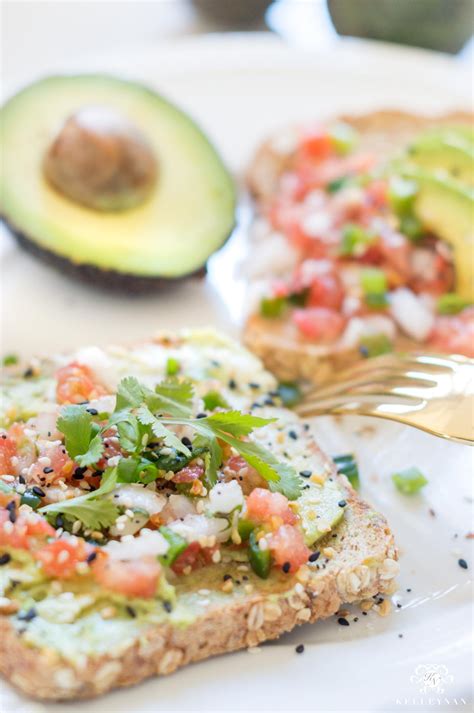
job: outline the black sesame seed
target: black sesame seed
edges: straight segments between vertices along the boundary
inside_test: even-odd
[[[64,521],[63,517],[59,514],[60,515],[57,515],[55,522],[55,527],[58,528],[62,528],[64,525]]]
[[[93,408],[87,408],[86,410],[89,414],[93,416],[97,416],[99,412],[98,411],[97,409]]]
[[[304,652],[304,648],[305,648],[303,644],[298,644],[295,649],[296,653],[301,654]]]
[[[291,567],[291,563],[289,562],[284,562],[282,566],[282,570],[284,573],[288,573],[289,572]]]
[[[319,550],[315,552],[311,553],[308,559],[311,562],[315,562],[319,558],[320,554]]]
[[[32,608],[31,608],[25,612],[20,612],[18,615],[18,619],[24,621],[28,622],[34,619],[37,615],[37,613],[33,606]]]
[[[9,511],[15,510],[16,506],[16,504],[14,500],[12,500],[6,505],[6,509]]]
[[[409,594],[412,590],[411,588],[407,588],[406,590]]]
[[[348,620],[344,617],[339,617],[337,621],[342,626],[349,626],[350,624]]]
[[[396,604],[397,608],[401,609],[402,608],[402,604],[400,603],[398,603]]]
[[[89,563],[93,562],[96,558],[97,557],[97,553],[96,552],[92,552],[87,556],[86,561],[88,563]]]
[[[341,500],[338,502],[338,506],[342,508],[346,507],[347,506],[347,502],[345,500]]]
[[[235,389],[237,388],[237,384],[235,380],[231,378],[228,383],[229,388],[231,389]]]
[[[22,484],[26,484],[26,480],[25,480],[24,476],[20,475],[19,478],[19,483]]]
[[[49,474],[53,472],[54,470],[54,469],[50,467],[46,467],[42,469],[44,474]]]
[[[300,471],[300,475],[305,478],[307,478],[311,477],[312,473],[310,470],[302,470],[304,471]]]
[[[33,486],[32,489],[33,494],[37,495],[39,497],[45,497],[45,492],[38,486]]]
[[[171,613],[173,608],[171,602],[169,601],[164,601],[163,603],[163,607],[167,613]]]
[[[30,367],[24,371],[23,376],[25,379],[30,378],[34,376],[34,372],[32,368]]]
[[[16,510],[13,508],[14,509],[9,509],[9,520],[11,523],[15,523],[17,518]],[[8,505],[7,508],[8,510]]]
[[[1,435],[2,440],[3,439],[7,439],[7,435],[3,433]]]
[[[399,633],[401,634],[398,634],[398,638],[403,638],[403,634]]]
[[[260,384],[255,382],[249,382],[249,384],[248,384],[251,389],[258,389],[260,388]]]
[[[74,472],[73,474],[73,478],[77,480],[80,480],[84,478],[84,474],[88,468],[84,467],[77,467]]]
[[[270,406],[274,406],[275,404],[274,400],[270,397],[266,397],[264,400],[264,405]]]
[[[232,575],[228,574],[224,574],[223,579],[223,581],[227,581],[232,579]]]
[[[0,567],[9,563],[11,559],[11,555],[8,553],[6,553],[0,556]]]
[[[355,616],[357,617],[354,617],[353,621],[356,623],[358,622],[359,618],[360,617]]]
[[[461,559],[458,560],[458,565],[462,568],[467,570],[468,569],[468,565],[466,561],[467,560]]]
[[[207,414],[203,412],[202,413],[198,413],[196,416],[197,420],[198,419],[206,418],[207,416]]]
[[[181,438],[181,442],[187,447],[193,446],[192,445],[192,440],[185,436]]]
[[[363,611],[362,614],[363,616],[367,616],[369,614],[365,611]]]
[[[294,440],[296,440],[298,439],[298,435],[294,430],[290,430],[288,433],[289,437]]]
[[[134,609],[131,606],[127,605],[126,608],[127,613],[128,613],[131,618],[136,618],[136,613]]]

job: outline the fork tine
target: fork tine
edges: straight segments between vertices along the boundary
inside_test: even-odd
[[[389,372],[386,374],[377,374],[376,377],[369,375],[363,380],[360,377],[335,383],[333,382],[325,386],[309,390],[305,395],[305,400],[319,400],[326,397],[348,392],[366,386],[374,387],[376,385],[382,387],[394,382],[400,386],[405,386],[413,388],[432,388],[438,385],[438,381],[433,379],[428,379],[425,374],[421,375],[413,373],[401,373],[401,375]]]

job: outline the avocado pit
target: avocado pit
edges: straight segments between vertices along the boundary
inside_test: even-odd
[[[55,189],[71,200],[98,211],[122,211],[141,205],[152,192],[157,180],[158,166],[152,147],[145,137],[135,126],[119,113],[103,106],[85,106],[67,118],[45,154],[43,161],[44,175]]]

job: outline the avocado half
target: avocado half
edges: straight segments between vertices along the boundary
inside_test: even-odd
[[[0,111],[0,149],[2,156],[0,183],[1,211],[4,219],[24,247],[66,271],[99,284],[132,290],[141,290],[202,271],[209,256],[222,246],[233,229],[236,198],[233,180],[216,151],[203,133],[188,116],[167,100],[143,85],[106,75],[50,76],[29,86],[6,102]],[[140,205],[121,211],[98,211],[75,202],[56,189],[45,177],[43,170],[44,158],[59,126],[85,106],[104,106],[124,117],[145,136],[157,160],[158,176],[150,195]]]

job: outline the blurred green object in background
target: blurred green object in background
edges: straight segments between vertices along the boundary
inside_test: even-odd
[[[369,38],[454,53],[458,52],[472,35],[474,28],[474,0],[328,0],[328,9],[338,34]]]
[[[208,19],[212,20],[217,23],[231,27],[231,28],[238,27],[242,28],[246,26],[251,25],[263,19],[266,10],[273,0],[192,0],[193,5]]]

